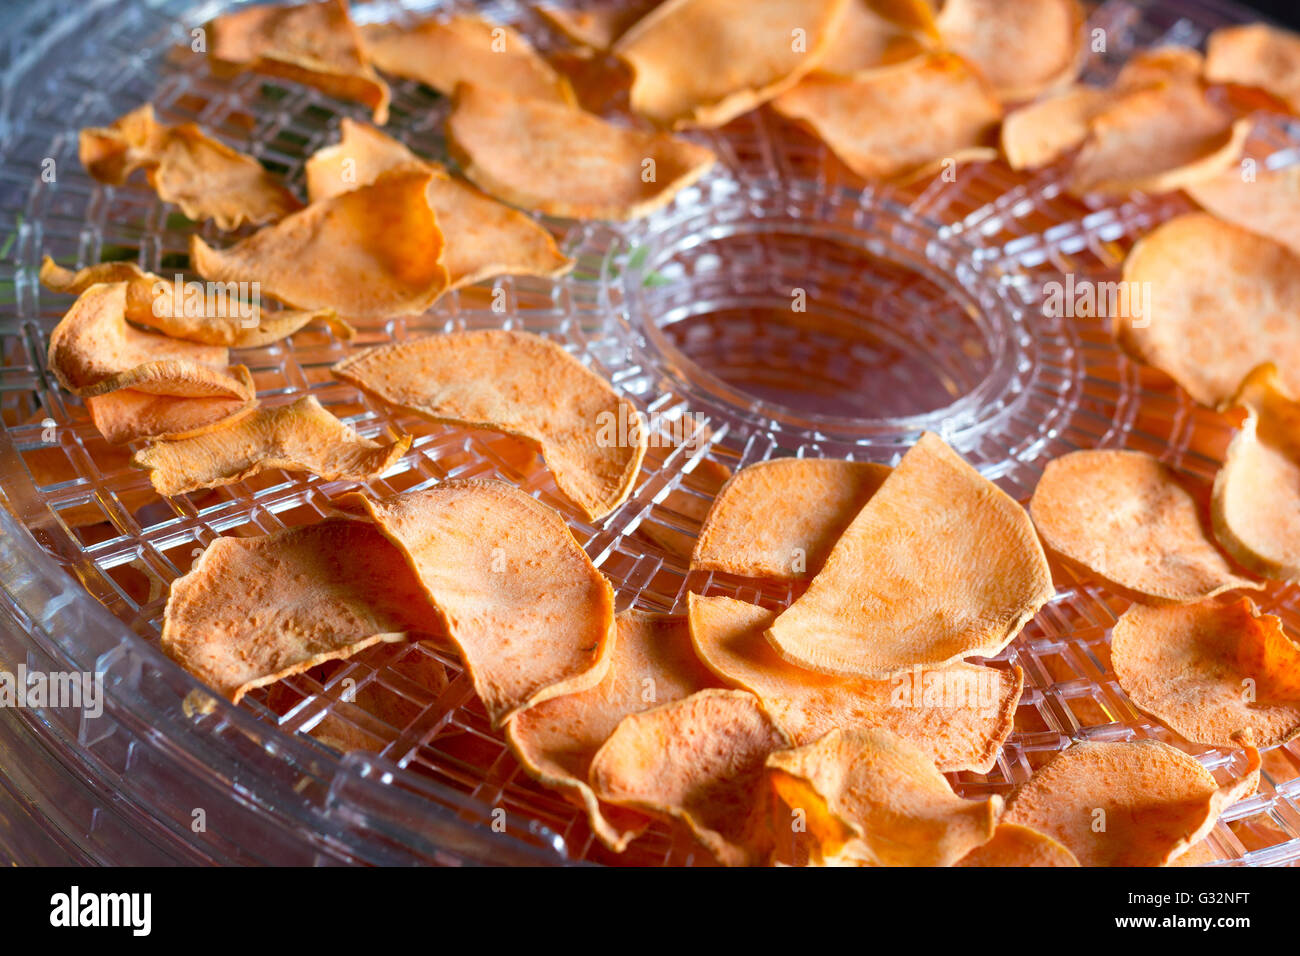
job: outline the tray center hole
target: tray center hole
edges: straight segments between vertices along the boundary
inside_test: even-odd
[[[905,418],[946,408],[976,388],[992,371],[999,345],[974,299],[956,282],[936,271],[920,256],[875,237],[857,236],[805,222],[703,238],[632,255],[628,278],[641,302],[648,333],[690,378],[703,372],[739,397],[799,414],[866,420]]]

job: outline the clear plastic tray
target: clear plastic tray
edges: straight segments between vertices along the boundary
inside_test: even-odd
[[[1102,320],[1044,316],[1043,285],[1069,271],[1081,280],[1112,280],[1132,239],[1188,205],[1176,195],[1088,207],[1063,195],[1059,167],[1022,175],[991,162],[903,188],[864,187],[814,139],[761,109],[700,138],[720,154],[719,168],[657,215],[625,226],[550,222],[578,267],[562,281],[504,278],[447,295],[429,314],[365,326],[352,344],[318,330],[242,354],[268,404],[310,393],[368,437],[413,432],[415,447],[388,475],[365,486],[379,496],[464,476],[502,477],[558,509],[617,590],[619,606],[681,612],[688,591],[709,591],[776,606],[791,600],[789,589],[689,571],[680,546],[694,535],[718,470],[791,454],[893,462],[924,428],[939,432],[1008,493],[1026,500],[1047,460],[1079,447],[1142,448],[1195,475],[1211,476],[1231,435],[1230,424],[1118,353]],[[164,502],[99,436],[75,400],[58,390],[44,368],[45,337],[69,301],[42,291],[35,278],[42,254],[81,264],[125,256],[156,272],[183,267],[191,226],[142,184],[96,185],[76,161],[76,132],[152,100],[164,121],[194,120],[301,185],[303,159],[336,137],[338,117],[364,112],[291,83],[252,74],[217,81],[189,48],[190,32],[225,4],[108,2],[31,4],[10,23],[0,65],[0,413],[0,668],[105,671],[109,698],[102,718],[55,710],[0,710],[0,855],[25,862],[708,863],[689,837],[658,825],[620,857],[603,850],[578,810],[525,775],[488,722],[453,654],[434,644],[391,650],[281,683],[273,710],[263,689],[238,708],[211,699],[156,648],[168,584],[219,534],[257,534],[316,520],[348,485],[285,472]],[[328,366],[355,349],[452,329],[507,326],[548,335],[609,379],[667,431],[690,412],[694,442],[651,454],[627,503],[598,524],[582,520],[558,491],[539,458],[504,436],[431,425],[367,397],[331,377]],[[1242,770],[1230,755],[1189,745],[1133,709],[1109,669],[1107,631],[1126,603],[1092,585],[1066,579],[1058,595],[996,662],[1027,673],[1016,729],[990,775],[953,775],[961,793],[1007,792],[1070,740],[1158,737],[1190,750],[1223,780]],[[1230,809],[1209,840],[1220,860],[1259,865],[1300,861],[1300,747],[1270,750],[1259,795]],[[1104,83],[1135,48],[1160,42],[1199,43],[1210,28],[1250,17],[1223,3],[1111,1],[1093,10],[1090,27],[1106,31],[1107,51],[1089,59],[1085,78]],[[396,83],[391,130],[419,153],[442,159],[445,100],[411,83]],[[1264,115],[1249,151],[1276,164],[1291,161],[1298,130]],[[341,697],[346,685],[403,698],[409,721],[395,728]],[[380,751],[340,754],[309,736],[326,717],[368,734]],[[546,49],[559,43],[524,4],[487,5]],[[1270,589],[1259,602],[1300,633],[1300,598],[1288,587]],[[433,657],[449,679],[435,694],[403,675],[413,655]],[[405,17],[439,4],[355,3],[358,20]],[[807,314],[789,309],[798,289],[807,294]],[[492,311],[493,290],[504,291],[506,312]]]

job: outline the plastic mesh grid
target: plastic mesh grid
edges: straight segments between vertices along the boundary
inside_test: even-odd
[[[1141,232],[1186,207],[1180,199],[1135,197],[1114,206],[1088,208],[1062,193],[1058,167],[1026,175],[985,163],[905,189],[866,189],[814,139],[761,110],[700,138],[719,153],[719,169],[658,215],[625,227],[549,222],[579,265],[562,281],[504,278],[449,294],[427,314],[363,326],[352,344],[309,329],[287,342],[239,352],[268,405],[309,393],[367,437],[415,434],[412,453],[365,490],[382,496],[456,477],[502,477],[558,509],[619,594],[619,606],[679,612],[692,589],[780,607],[792,598],[789,588],[688,571],[678,542],[692,538],[714,489],[708,475],[784,454],[894,461],[923,427],[935,428],[1008,492],[1025,500],[1047,460],[1079,447],[1137,447],[1202,478],[1212,474],[1232,433],[1226,423],[1120,356],[1102,319],[1051,320],[1038,308],[1044,283],[1069,271],[1080,280],[1113,280],[1128,244]],[[94,596],[143,641],[156,641],[168,585],[215,536],[260,534],[317,520],[346,485],[283,472],[162,502],[44,371],[44,339],[68,303],[38,289],[35,272],[44,253],[66,264],[127,257],[156,272],[183,270],[189,234],[222,241],[209,225],[195,227],[141,184],[105,188],[87,178],[76,160],[76,133],[151,99],[164,122],[193,120],[301,186],[303,160],[335,137],[339,115],[365,116],[308,89],[255,75],[215,81],[188,48],[189,30],[221,6],[207,3],[163,19],[137,6],[101,22],[64,65],[48,69],[48,93],[11,114],[0,173],[0,411],[27,473],[3,475],[4,484],[28,483],[60,534],[52,543],[44,522],[28,522]],[[504,326],[547,334],[615,383],[658,423],[695,415],[697,442],[652,452],[628,503],[599,524],[583,521],[558,491],[538,457],[504,436],[429,425],[334,381],[328,367],[353,350],[452,329]],[[284,732],[312,732],[326,721],[365,736],[397,783],[419,777],[466,795],[466,815],[500,806],[530,837],[577,861],[686,864],[706,859],[691,839],[657,826],[620,857],[604,851],[577,810],[524,775],[489,723],[453,653],[431,643],[368,654],[250,695],[248,707]],[[1060,571],[1061,592],[994,665],[1023,667],[1027,679],[1014,733],[991,774],[952,777],[961,793],[1006,792],[1072,739],[1157,737],[1187,748],[1223,778],[1238,769],[1219,752],[1189,746],[1132,708],[1110,670],[1106,635],[1125,602]],[[1269,751],[1259,795],[1232,808],[1210,839],[1222,859],[1272,865],[1300,860],[1300,747]],[[1089,61],[1088,79],[1106,80],[1133,48],[1163,41],[1193,43],[1234,15],[1213,5],[1110,2],[1095,10],[1090,26],[1105,29],[1110,49]],[[390,130],[418,152],[443,160],[441,97],[412,83],[396,83]],[[1248,150],[1275,165],[1291,161],[1296,130],[1265,116]],[[394,728],[343,695],[344,688],[403,701],[406,724]],[[793,281],[819,304],[817,329],[784,325]],[[554,42],[527,9],[503,3],[490,12],[521,27],[545,49]],[[1267,591],[1258,603],[1300,632],[1294,588]],[[424,5],[357,4],[358,19],[388,19]],[[446,682],[432,687],[407,676],[418,661],[443,670]],[[47,157],[58,171],[52,183],[39,176]]]

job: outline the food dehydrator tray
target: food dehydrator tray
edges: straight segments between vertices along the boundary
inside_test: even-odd
[[[579,541],[615,585],[619,606],[683,612],[688,591],[708,591],[779,607],[789,589],[696,572],[665,543],[692,537],[712,489],[702,475],[786,454],[893,462],[924,428],[937,431],[1010,494],[1026,501],[1047,460],[1078,448],[1129,446],[1198,476],[1214,473],[1232,426],[1116,351],[1104,319],[1048,317],[1041,307],[1046,282],[1114,280],[1128,245],[1187,203],[1168,196],[1086,206],[1064,195],[1059,165],[1029,174],[984,162],[904,188],[863,186],[814,139],[760,109],[715,132],[689,134],[718,151],[720,166],[661,212],[629,225],[551,223],[578,267],[561,281],[507,277],[448,294],[428,314],[364,326],[353,344],[311,329],[286,342],[240,353],[267,404],[310,393],[368,437],[415,434],[414,449],[367,490],[379,495],[428,486],[447,477],[502,477],[562,511]],[[227,3],[67,1],[30,4],[8,21],[0,61],[0,498],[0,669],[103,671],[108,699],[102,717],[55,709],[0,710],[0,860],[111,863],[708,863],[707,855],[678,831],[658,825],[620,857],[599,846],[580,811],[525,775],[488,722],[453,654],[431,643],[395,648],[282,682],[273,711],[263,689],[238,708],[210,698],[156,647],[168,585],[216,535],[261,533],[316,520],[347,484],[280,472],[205,493],[160,501],[46,372],[45,337],[70,300],[39,289],[36,269],[46,253],[68,266],[126,257],[155,272],[182,269],[193,226],[140,182],[113,188],[94,183],[76,161],[76,133],[151,100],[165,122],[195,121],[301,187],[303,159],[335,138],[340,115],[366,119],[362,109],[270,77],[211,78],[190,34]],[[690,422],[685,446],[653,449],[628,501],[602,522],[586,522],[557,490],[540,459],[505,436],[432,425],[363,395],[329,375],[329,366],[355,349],[447,330],[507,326],[546,334],[609,379],[666,432]],[[1022,666],[1027,681],[1014,732],[990,775],[952,775],[961,793],[1007,792],[1070,740],[1157,737],[1188,749],[1223,780],[1242,770],[1229,754],[1189,745],[1134,709],[1110,670],[1106,634],[1126,603],[1093,584],[1065,577],[1059,594],[994,664]],[[1224,863],[1273,866],[1300,861],[1300,745],[1269,750],[1258,795],[1229,809],[1209,840]],[[1200,44],[1209,29],[1252,17],[1227,3],[1112,0],[1093,9],[1088,27],[1106,48],[1089,56],[1084,78],[1104,83],[1134,49],[1162,42]],[[418,152],[443,160],[444,99],[413,83],[397,82],[389,130]],[[1277,166],[1294,161],[1300,130],[1280,116],[1262,114],[1248,152]],[[381,743],[382,751],[340,754],[307,735],[327,715]],[[345,686],[403,698],[410,721],[393,728],[342,697]],[[522,28],[543,50],[560,44],[524,3],[493,3],[479,9]],[[1300,634],[1300,594],[1290,585],[1265,591],[1258,602]],[[361,22],[415,15],[446,4],[353,3]],[[449,677],[436,694],[392,665],[432,657]],[[799,289],[810,305],[796,324],[789,305]]]

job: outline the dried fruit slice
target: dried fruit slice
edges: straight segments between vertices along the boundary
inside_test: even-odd
[[[847,77],[910,59],[923,53],[935,44],[937,33],[933,12],[927,0],[850,0],[835,27],[825,53],[815,68],[815,73]]]
[[[324,0],[320,2],[286,6],[274,5],[252,6],[216,17],[210,25],[210,64],[214,74],[225,76],[248,70],[280,77],[312,86],[331,96],[361,102],[372,109],[374,121],[381,125],[387,122],[390,90],[366,60],[360,33],[350,17],[347,0]]]
[[[107,441],[113,444],[123,444],[142,439],[177,439],[188,438],[231,425],[253,413],[258,404],[253,381],[246,367],[237,365],[229,371],[246,393],[246,397],[218,398],[191,398],[152,394],[127,388],[84,399],[92,421]]]
[[[342,510],[368,515],[407,558],[464,662],[495,728],[525,708],[549,699],[595,686],[606,674],[613,645],[614,617],[612,588],[577,543],[558,513],[518,490],[498,481],[448,480],[426,491],[407,493],[377,501],[353,493],[335,502]]]
[[[570,85],[535,51],[526,38],[512,28],[473,16],[460,14],[423,20],[412,25],[374,24],[361,28],[365,50],[376,67],[385,73],[416,80],[450,96],[461,81],[470,81],[514,95],[572,105],[576,102]]]
[[[1300,440],[1300,405],[1285,390],[1275,365],[1265,364],[1248,375],[1234,402],[1248,409],[1248,417],[1228,447],[1225,463],[1215,479],[1212,511],[1214,532],[1220,544],[1242,567],[1269,579],[1300,580]]]
[[[448,272],[442,261],[444,237],[425,196],[434,173],[421,167],[406,167],[386,172],[369,185],[316,203],[223,250],[212,249],[197,235],[191,237],[191,261],[196,271],[209,280],[259,282],[262,292],[298,309],[332,308],[345,315],[390,316],[423,312],[448,288]]]
[[[1006,646],[1054,592],[1046,559],[1029,518],[1018,504],[990,483],[932,433],[924,433],[844,532],[806,592],[775,620],[767,636],[782,657],[795,665],[834,674],[885,679],[917,666],[943,666],[969,656],[991,656]]]
[[[616,617],[617,630],[608,671],[603,680],[591,689],[550,699],[518,714],[507,724],[506,739],[527,770],[544,783],[568,793],[584,805],[594,833],[610,848],[619,853],[645,828],[645,817],[619,808],[603,808],[587,781],[594,756],[626,716],[685,698],[701,690],[721,685],[694,655],[685,619],[627,610]]]
[[[1210,82],[1235,84],[1260,88],[1281,100],[1293,111],[1300,111],[1300,35],[1261,23],[1220,28],[1212,32],[1207,41],[1205,75]]]
[[[551,234],[535,220],[487,196],[466,183],[448,177],[441,166],[423,160],[400,143],[369,126],[343,118],[340,144],[319,150],[305,164],[309,199],[314,202],[369,184],[387,170],[419,163],[436,172],[425,194],[446,240],[443,262],[449,272],[450,288],[458,288],[501,274],[557,277],[570,271],[574,262],[560,252]]]
[[[1171,469],[1143,452],[1112,450],[1076,451],[1049,462],[1030,502],[1029,511],[1046,547],[1068,560],[1076,563],[1124,594],[1149,602],[1180,603],[1200,601],[1234,589],[1262,586],[1236,574],[1224,556],[1214,546],[1204,526],[1198,501]]]
[[[1079,862],[1069,850],[1054,839],[1028,827],[1004,822],[998,825],[991,841],[972,851],[953,865],[961,867],[1079,867]]]
[[[814,859],[832,861],[841,859],[881,866],[950,866],[993,838],[1003,804],[998,796],[975,802],[957,796],[927,754],[891,731],[879,729],[834,730],[811,745],[772,754],[767,763],[776,792],[793,811],[802,811],[808,833],[815,839]]]
[[[144,271],[131,262],[109,262],[88,266],[74,272],[61,268],[47,255],[40,268],[40,282],[52,291],[78,295],[96,283],[126,283],[125,319],[152,328],[172,337],[205,344],[244,348],[258,347],[285,338],[316,319],[324,322],[339,338],[350,339],[356,332],[331,309],[308,311],[281,310],[269,311],[261,308],[260,303],[247,301],[244,286],[231,282],[221,289],[205,288],[195,283],[177,283]]]
[[[1112,630],[1111,660],[1121,686],[1134,704],[1190,741],[1221,747],[1233,747],[1243,732],[1249,731],[1258,747],[1273,747],[1300,734],[1300,649],[1284,634],[1280,618],[1260,614],[1248,598],[1230,604],[1212,603],[1156,608],[1134,604],[1120,618]]]
[[[613,47],[613,52],[631,66],[635,75],[629,98],[632,110],[661,125],[674,128],[720,126],[788,89],[817,65],[824,55],[850,0],[667,0],[629,29]]]
[[[772,107],[781,115],[809,126],[853,172],[867,179],[913,177],[946,161],[959,162],[994,158],[1002,107],[983,78],[959,57],[945,53],[933,53],[851,78],[813,75],[773,101]]]
[[[945,0],[936,20],[939,33],[946,46],[970,60],[995,86],[1000,97],[1007,101],[1027,100],[1072,82],[1081,68],[1085,49],[1083,42],[1084,10],[1078,0]]]
[[[1093,118],[1090,133],[1072,166],[1067,188],[1075,195],[1100,194],[1121,195],[1136,191],[1155,193],[1172,191],[1218,175],[1238,161],[1252,125],[1250,119],[1238,119],[1210,101],[1202,84],[1181,79],[1127,92]]]
[[[152,105],[147,103],[106,127],[82,129],[79,138],[79,153],[82,164],[95,179],[119,185],[137,168],[146,168],[149,184],[163,201],[177,204],[188,218],[198,221],[212,219],[220,230],[231,230],[246,222],[256,224],[274,221],[302,207],[293,194],[253,159],[206,135],[195,123],[171,126],[156,122]]]
[[[779,459],[753,464],[741,470],[723,487],[703,524],[691,560],[691,569],[786,580],[812,578],[820,569],[840,535],[892,471],[888,466],[852,461],[816,459]]]
[[[1110,90],[1076,84],[1043,99],[1019,108],[1007,116],[1001,129],[1001,147],[1009,165],[1014,169],[1028,169],[1046,165],[1085,141],[1093,120],[1113,102],[1115,96]]]
[[[170,496],[236,482],[272,468],[309,472],[329,480],[361,481],[384,472],[410,448],[411,436],[404,436],[388,446],[362,437],[323,408],[314,396],[306,396],[287,406],[262,408],[231,427],[188,439],[156,443],[135,454],[131,463],[149,471],[152,485],[160,495]]]
[[[436,615],[401,554],[370,524],[341,518],[258,537],[220,537],[207,547],[187,574],[173,582],[165,611],[162,638],[162,649],[186,670],[235,703],[248,691],[331,660],[345,658],[375,643],[403,641],[436,627]]]
[[[440,335],[368,349],[337,364],[332,371],[338,376],[385,400],[440,422],[512,434],[539,446],[560,490],[594,520],[611,512],[629,496],[646,448],[646,431],[639,412],[606,382],[552,342],[525,332],[486,330]]]
[[[1114,330],[1120,344],[1131,356],[1168,374],[1198,402],[1217,409],[1232,399],[1248,374],[1265,362],[1276,362],[1289,392],[1300,395],[1300,255],[1273,241],[1204,213],[1190,213],[1167,221],[1137,243],[1124,261],[1123,281],[1154,290],[1152,313],[1147,323],[1117,322]]]
[[[1044,765],[1011,798],[1003,822],[1025,825],[1057,840],[1073,853],[1082,866],[1162,866],[1170,863],[1202,839],[1212,829],[1223,809],[1255,791],[1259,777],[1259,754],[1247,747],[1248,771],[1237,780],[1221,789],[1211,774],[1194,758],[1155,739],[1131,742],[1091,742],[1074,744]]]
[[[1000,747],[1012,730],[1024,676],[1018,667],[1008,671],[962,663],[939,669],[917,669],[895,680],[879,681],[834,677],[795,667],[782,660],[763,636],[777,613],[733,599],[689,594],[690,636],[700,660],[723,681],[755,694],[796,746],[812,743],[834,729],[849,730],[876,727],[891,730],[922,750],[944,772],[967,770],[986,774],[994,765]]]
[[[592,759],[589,784],[601,799],[681,821],[725,865],[751,865],[763,861],[771,852],[765,762],[771,754],[790,744],[753,695],[740,691],[712,689],[624,718]]]
[[[1281,170],[1260,170],[1247,177],[1242,169],[1233,167],[1211,179],[1189,185],[1185,191],[1201,206],[1216,217],[1282,244],[1294,253],[1300,254],[1300,166],[1291,166]]]
[[[459,86],[447,125],[448,146],[467,178],[488,193],[515,206],[555,216],[588,219],[626,220],[641,217],[669,203],[676,194],[699,179],[714,163],[715,155],[704,147],[664,134],[653,134],[618,126],[575,108],[511,96],[470,84]]]
[[[228,351],[223,347],[202,345],[135,330],[125,322],[126,284],[94,284],[82,293],[51,334],[47,357],[48,368],[64,388],[80,396],[102,395],[125,387],[157,395],[248,400],[252,396],[243,379],[227,369]]]

